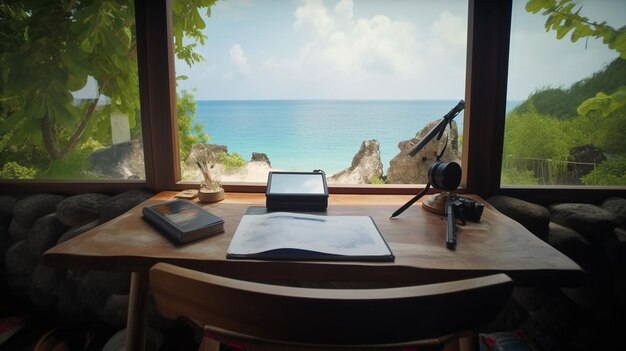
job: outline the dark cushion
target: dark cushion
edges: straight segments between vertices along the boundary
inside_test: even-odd
[[[547,208],[543,206],[508,196],[497,195],[489,198],[487,201],[499,211],[518,222],[535,235],[545,241],[547,241],[549,233],[550,213]]]
[[[556,223],[552,222],[550,224],[549,244],[570,258],[583,267],[587,266],[594,258],[592,246],[584,237],[574,230]]]
[[[87,193],[72,196],[67,198],[59,203],[56,210],[57,216],[61,222],[69,226],[80,226],[99,218],[100,214],[100,209],[103,202],[110,197],[107,195],[95,193]]]
[[[605,209],[596,205],[579,203],[565,203],[549,206],[553,222],[560,224],[575,230],[582,235],[593,244],[601,243],[605,237],[612,235],[616,224],[614,215]]]
[[[617,226],[623,229],[626,229],[626,198],[613,197],[607,199],[603,202],[601,206],[608,211],[612,213],[615,217]]]
[[[29,227],[40,217],[55,212],[57,206],[65,197],[53,194],[36,194],[22,199],[16,203],[13,209],[14,220],[20,224]]]

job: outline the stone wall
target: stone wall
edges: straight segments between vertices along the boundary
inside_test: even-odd
[[[152,192],[141,190],[133,190],[114,196],[104,194],[92,193],[69,196],[54,194],[39,194],[20,197],[0,196],[0,269],[3,279],[2,288],[7,289],[12,297],[21,302],[31,304],[36,308],[58,315],[66,321],[98,320],[115,327],[125,327],[130,274],[126,273],[72,270],[44,265],[41,259],[44,252],[56,244],[70,239],[127,211],[152,196]]]

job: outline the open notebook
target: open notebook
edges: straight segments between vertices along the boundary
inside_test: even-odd
[[[286,212],[274,212],[269,214],[244,215],[234,235],[227,252],[227,258],[244,259],[295,260],[341,260],[364,261],[394,261],[394,256],[371,216],[336,216],[316,215]]]

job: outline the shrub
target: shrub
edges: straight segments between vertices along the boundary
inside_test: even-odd
[[[582,177],[583,184],[588,185],[626,185],[626,155],[618,155],[620,156],[615,156],[608,159],[603,162],[590,173]]]
[[[372,176],[370,179],[370,183],[373,184],[385,184],[385,180],[381,178],[376,176]]]
[[[230,156],[226,153],[221,153],[219,157],[219,162],[228,170],[232,170],[244,167],[247,163],[245,159],[241,155],[234,151]]]
[[[0,170],[0,178],[5,179],[30,179],[34,178],[37,172],[35,168],[25,167],[20,165],[16,162],[7,162]]]

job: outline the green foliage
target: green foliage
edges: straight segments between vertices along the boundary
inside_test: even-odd
[[[90,171],[91,165],[88,159],[89,155],[104,146],[94,138],[89,138],[78,147],[61,159],[56,160],[52,160],[46,169],[38,175],[39,178],[52,179],[93,179],[99,177]]]
[[[219,162],[224,166],[226,170],[233,170],[243,168],[247,163],[245,159],[237,152],[233,152],[232,154],[222,153],[219,154]]]
[[[593,145],[616,155],[624,155],[626,151],[626,141],[623,134],[626,129],[626,64],[624,60],[626,51],[626,26],[617,30],[604,23],[593,22],[579,14],[582,8],[575,9],[576,4],[569,0],[529,0],[525,10],[534,13],[542,12],[547,18],[545,25],[546,31],[555,30],[559,40],[570,34],[573,42],[583,38],[598,38],[621,55],[602,70],[574,84],[569,88],[544,88],[532,93],[529,98],[510,113],[506,119],[502,179],[502,184],[559,184],[568,178],[569,150],[578,145]],[[581,179],[584,184],[605,185],[626,185],[624,177],[626,170],[624,158],[620,156],[611,158]]]
[[[624,132],[626,129],[626,106],[623,106],[605,117],[601,116],[598,112],[589,113],[584,115],[580,115],[564,123],[563,124],[563,129],[571,140],[573,145],[581,145],[590,144],[600,148],[606,152],[612,154],[626,153],[626,138],[624,138]]]
[[[526,10],[535,14],[543,10],[542,15],[547,16],[545,27],[546,31],[555,30],[557,39],[561,39],[571,32],[570,41],[575,42],[582,38],[592,38],[601,39],[609,48],[618,52],[621,59],[626,59],[626,26],[616,29],[610,26],[605,22],[595,22],[581,15],[582,6],[576,9],[577,4],[571,0],[529,0],[526,5]],[[597,111],[606,116],[616,109],[626,105],[626,87],[622,82],[622,87],[602,87],[595,97],[591,97],[594,93],[587,95],[588,99],[578,107],[578,113],[584,114],[593,111]],[[616,90],[614,94],[608,95],[603,92]]]
[[[622,59],[626,59],[626,26],[616,29],[610,26],[605,22],[595,22],[580,14],[582,6],[575,10],[577,4],[572,0],[529,0],[526,5],[526,11],[533,13],[537,13],[543,10],[542,15],[547,16],[545,24],[546,31],[555,30],[557,39],[561,39],[571,32],[570,38],[573,43],[580,39],[590,37],[600,39],[610,48],[619,52]]]
[[[110,114],[115,112],[128,116],[132,138],[141,138],[134,4],[133,0],[84,0],[80,1],[30,0],[0,1],[0,151],[0,165],[18,158],[21,164],[30,164],[40,172],[49,168],[47,174],[61,174],[63,169],[82,169],[69,159],[85,152],[81,145],[91,138],[104,145],[111,144]],[[175,55],[190,64],[201,60],[201,56],[194,52],[196,43],[203,43],[205,38],[200,31],[205,25],[200,13],[203,7],[208,15],[215,0],[173,0],[174,17]],[[97,82],[97,97],[77,105],[71,92],[81,89],[91,75]],[[193,134],[192,138],[204,139],[201,129],[189,122],[181,128]],[[106,107],[100,107],[105,100]]]
[[[567,135],[563,129],[563,125],[556,119],[532,111],[524,113],[520,113],[516,111],[512,111],[507,117],[505,128],[505,138],[504,153],[507,157],[522,158],[540,158],[566,161],[569,156],[569,150],[572,146]]]
[[[65,2],[47,0],[17,2],[12,9],[5,7],[0,8],[9,25],[9,42],[0,55],[0,66],[2,70],[2,96],[7,97],[2,102],[8,105],[0,122],[0,131],[13,134],[10,142],[16,142],[27,136],[39,134],[33,141],[48,152],[51,159],[60,159],[73,150],[80,141],[85,132],[93,133],[99,129],[92,129],[103,115],[95,112],[99,97],[83,105],[75,106],[71,92],[79,89],[86,84],[88,76],[94,77],[98,83],[99,93],[110,98],[111,107],[124,113],[133,121],[139,107],[135,42],[132,32],[134,23],[134,10],[131,2],[124,4],[114,1],[97,1]],[[20,15],[14,16],[16,7],[20,9]]]
[[[372,176],[370,179],[370,184],[377,184],[377,185],[381,184],[385,184],[385,180],[383,178],[375,176]]]
[[[589,97],[595,95],[599,91],[618,93],[626,84],[626,61],[618,58],[610,63],[601,70],[582,80],[573,84],[568,88],[558,88],[546,87],[533,92],[528,99],[515,108],[520,112],[528,112],[534,107],[538,113],[551,116],[562,119],[573,118],[581,112],[587,113],[591,111],[577,111],[577,106],[584,104]],[[620,108],[615,106],[613,110]]]
[[[90,164],[87,158],[88,154],[82,152],[74,151],[61,159],[53,160],[45,171],[38,175],[39,178],[50,179],[92,179],[96,176],[89,172]]]
[[[203,57],[195,51],[197,44],[204,45],[205,41],[208,38],[200,31],[206,27],[200,11],[203,7],[208,18],[211,14],[211,7],[216,0],[172,0],[173,19],[174,45],[177,58],[183,60],[191,67],[194,63],[203,61]],[[185,39],[193,41],[189,43],[185,43]]]
[[[521,103],[516,109],[519,112],[528,113],[532,111],[545,115],[549,115],[558,118],[569,118],[575,116],[576,112],[576,104],[571,102],[570,95],[566,90],[559,88],[553,88],[547,87],[531,93],[527,100]]]
[[[577,112],[582,115],[585,115],[596,110],[605,117],[621,107],[626,105],[626,86],[622,86],[617,91],[610,95],[608,95],[602,92],[598,92],[596,96],[585,101],[577,108]]]
[[[502,184],[556,184],[566,180],[567,165],[569,161],[569,150],[575,146],[589,144],[600,148],[608,153],[617,154],[622,154],[626,152],[626,139],[623,134],[626,129],[626,106],[621,107],[605,117],[601,116],[597,112],[563,118],[557,118],[539,113],[534,107],[534,103],[536,95],[532,95],[524,104],[510,112],[506,119],[502,175]],[[606,178],[593,178],[599,181]]]
[[[626,154],[617,156],[613,157],[606,160],[602,163],[590,173],[582,177],[583,184],[590,185],[626,185]]]
[[[533,170],[521,170],[516,168],[508,167],[503,167],[501,175],[501,184],[512,185],[534,185],[539,184],[538,180],[535,176]]]
[[[20,165],[16,162],[12,161],[4,164],[0,171],[0,179],[33,179],[37,173],[36,169],[29,167],[25,167]]]
[[[181,161],[186,160],[194,144],[201,143],[206,143],[209,141],[209,137],[203,130],[203,125],[196,123],[193,116],[196,114],[196,108],[197,104],[193,95],[184,89],[180,94],[177,94],[177,118],[178,134],[180,154]]]
[[[539,177],[541,183],[556,184],[561,176],[567,171],[567,162],[569,158],[569,150],[573,146],[572,141],[564,130],[564,122],[538,113],[531,105],[527,112],[511,111],[507,117],[505,126],[503,166],[503,173],[505,177],[509,177],[507,181],[514,181],[512,174],[518,173],[518,180],[527,182]],[[529,169],[533,174],[526,173]]]

